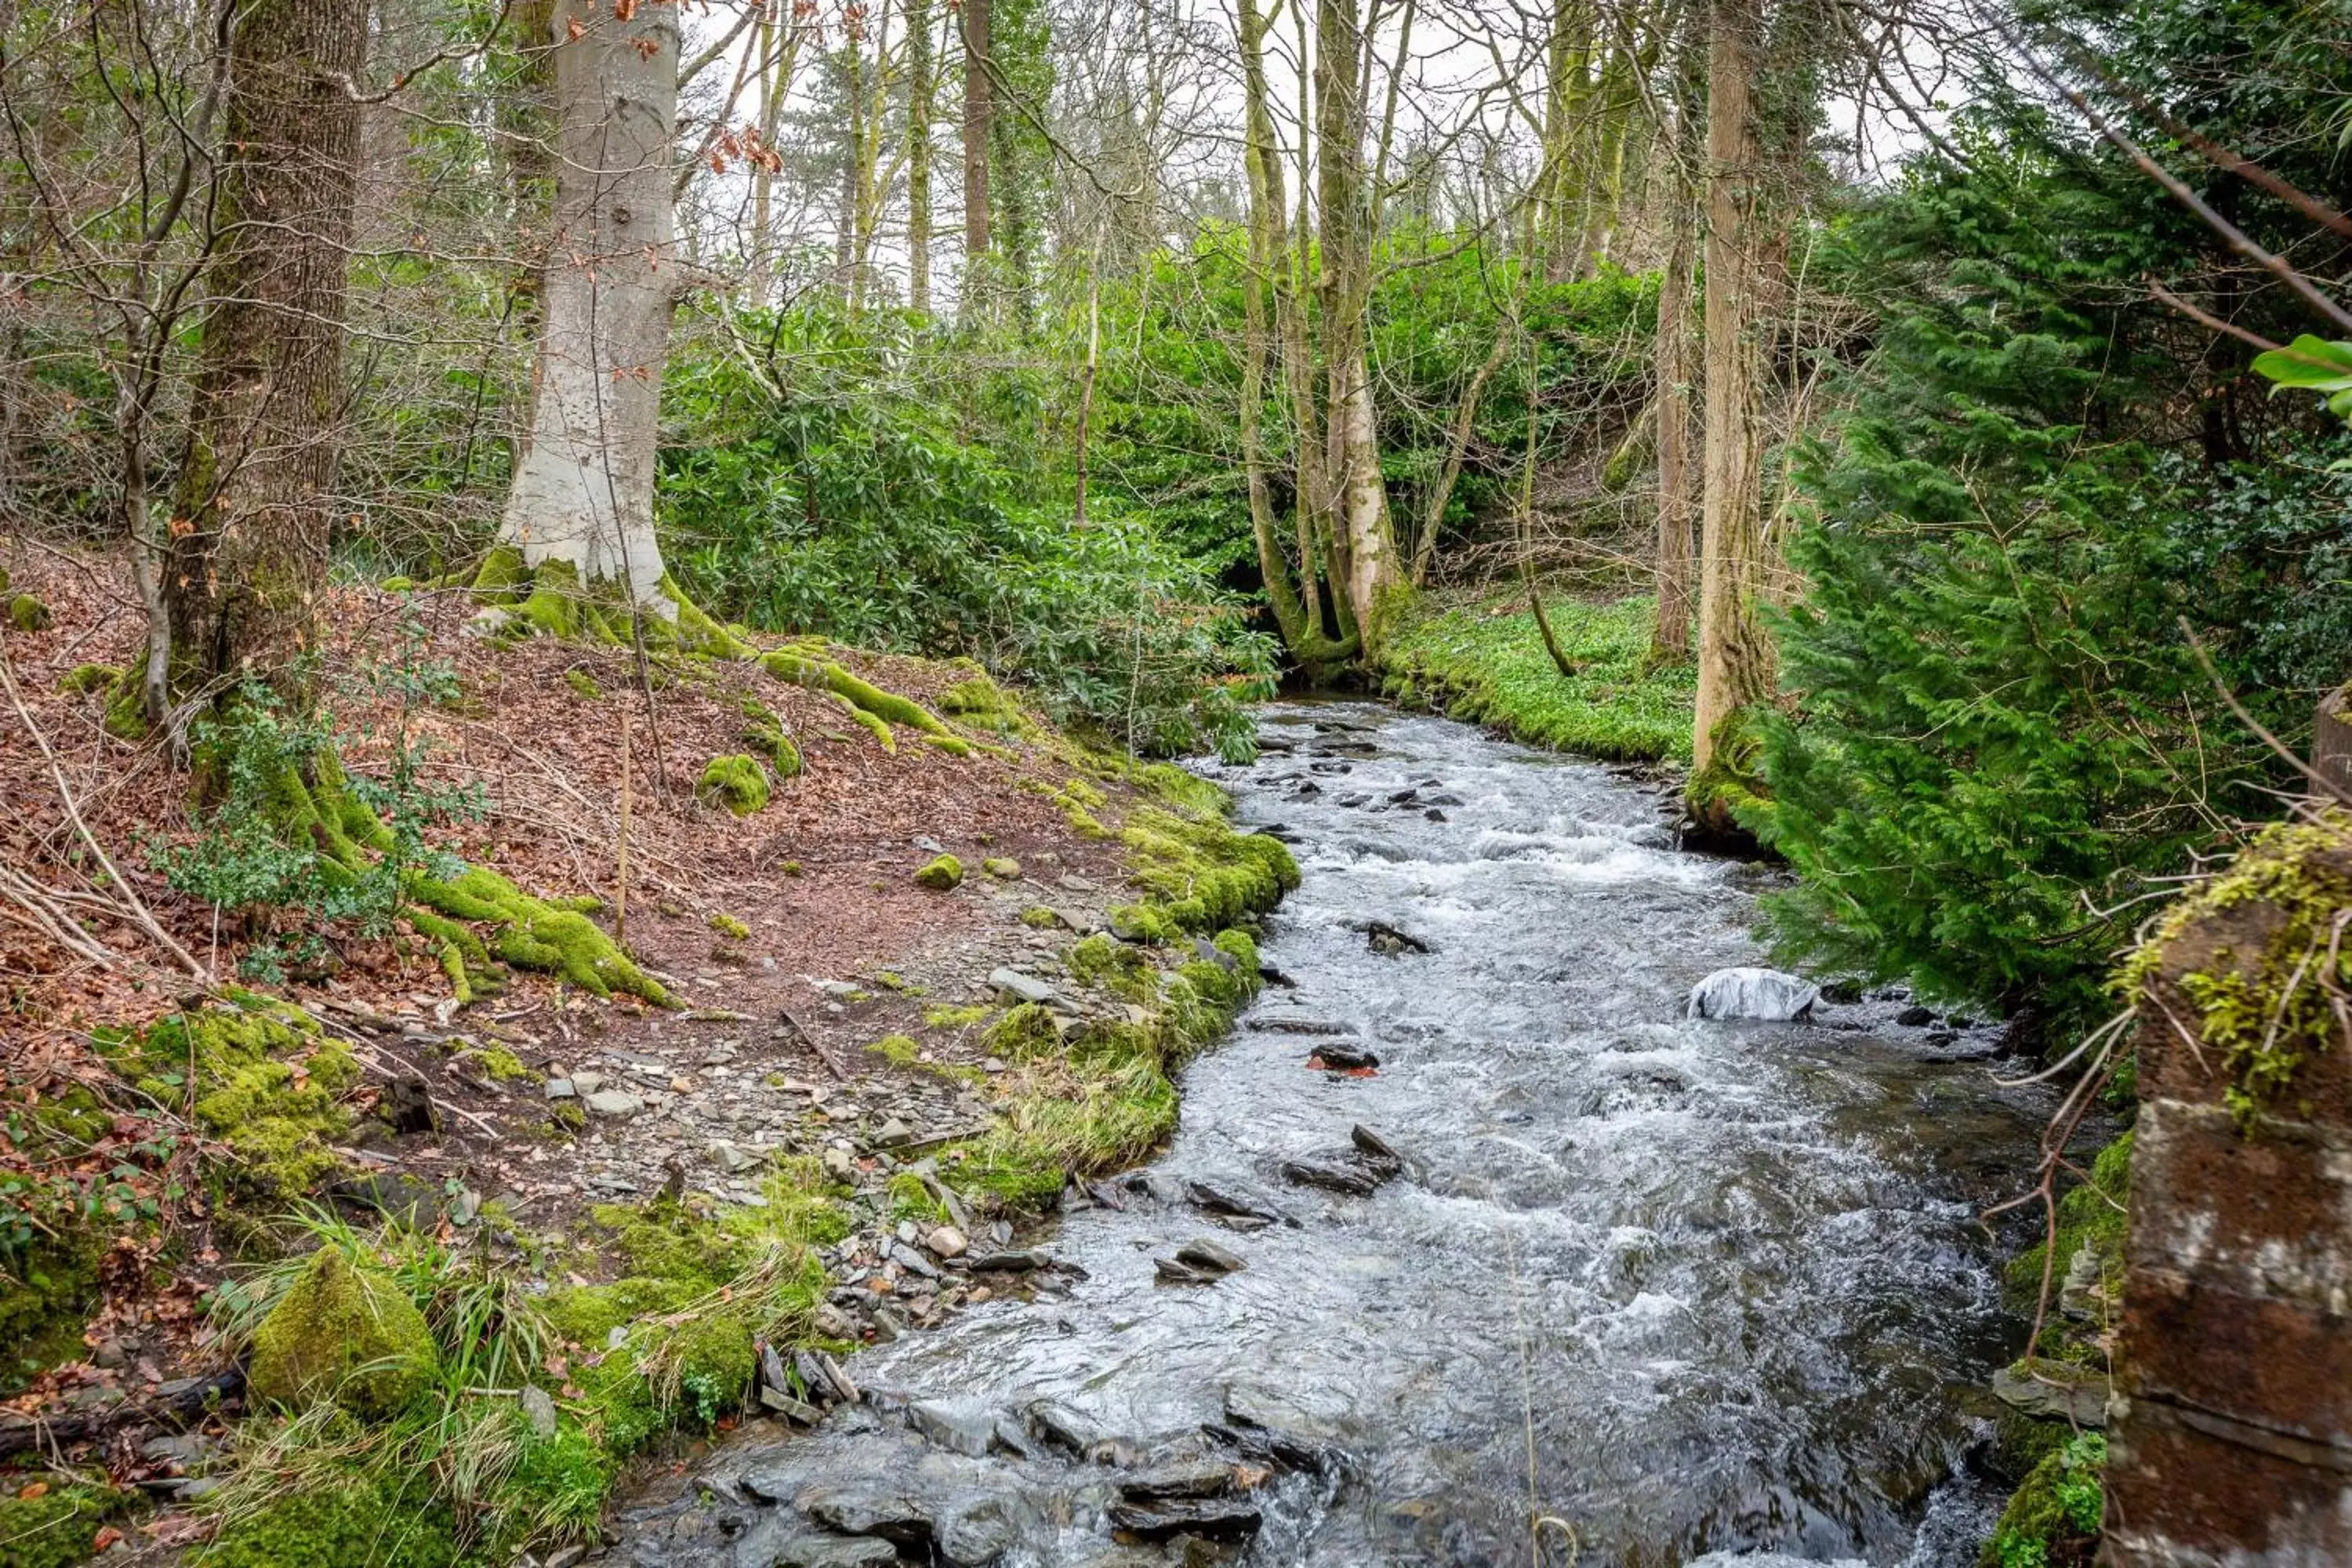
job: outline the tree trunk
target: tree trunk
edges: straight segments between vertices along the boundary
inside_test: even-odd
[[[931,241],[931,121],[934,111],[933,54],[929,0],[907,0],[907,20],[910,62],[909,110],[907,134],[908,195],[909,206],[908,235],[910,308],[919,314],[928,315],[930,309],[929,248]]]
[[[1694,195],[1678,172],[1670,181],[1671,226],[1669,248],[1660,281],[1656,341],[1657,533],[1655,568],[1656,618],[1651,658],[1655,664],[1680,664],[1689,657],[1691,624],[1692,504],[1689,453],[1692,371],[1689,295],[1696,243]]]
[[[1484,389],[1507,356],[1517,333],[1516,300],[1512,310],[1498,322],[1494,345],[1462,393],[1451,418],[1444,466],[1423,503],[1422,523],[1412,569],[1412,583],[1417,587],[1425,584],[1433,559],[1438,533],[1465,463]]]
[[[1694,742],[1694,775],[1712,761],[1717,728],[1728,715],[1769,695],[1774,679],[1773,647],[1759,614],[1766,566],[1760,512],[1760,421],[1758,402],[1759,347],[1756,308],[1762,283],[1757,216],[1764,174],[1751,95],[1759,20],[1752,6],[1738,0],[1714,0],[1710,17],[1704,362],[1706,395],[1697,683]]]
[[[554,236],[542,292],[544,305],[530,446],[513,477],[500,537],[533,572],[547,563],[569,565],[583,587],[601,581],[619,584],[630,602],[674,616],[652,521],[659,390],[680,274],[674,255],[670,140],[676,115],[679,36],[675,6],[640,4],[625,22],[596,0],[559,0],[553,18],[558,131]]]
[[[772,187],[776,171],[772,165],[789,81],[790,65],[783,45],[783,28],[772,16],[763,16],[754,33],[761,95],[760,143],[751,164],[752,197],[748,294],[751,303],[762,307],[769,302],[774,280],[775,264],[772,223]]]
[[[992,85],[985,64],[989,48],[990,0],[963,0],[961,9],[964,51],[963,160],[965,249],[968,258],[985,257],[991,247],[991,216],[989,184]],[[965,293],[971,292],[968,267]]]
[[[344,409],[343,336],[348,261],[356,186],[361,109],[350,89],[362,65],[367,9],[363,0],[257,0],[236,26],[215,213],[222,224],[211,273],[185,458],[180,467],[163,588],[177,688],[184,693],[271,671],[282,659],[316,646],[318,595],[326,579],[332,481]]]
[[[1321,358],[1324,381],[1325,495],[1335,590],[1347,603],[1341,631],[1371,627],[1375,603],[1397,576],[1396,553],[1380,459],[1365,341],[1370,287],[1372,237],[1364,167],[1365,110],[1369,47],[1356,0],[1319,0],[1314,78],[1318,165]]]

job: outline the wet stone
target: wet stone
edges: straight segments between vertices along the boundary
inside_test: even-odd
[[[1263,1515],[1255,1504],[1234,1499],[1184,1499],[1143,1503],[1125,1502],[1113,1505],[1106,1513],[1113,1527],[1149,1541],[1167,1541],[1180,1535],[1194,1534],[1215,1539],[1236,1539],[1255,1533],[1263,1525]]]

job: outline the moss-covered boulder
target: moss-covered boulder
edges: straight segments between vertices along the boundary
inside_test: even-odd
[[[92,663],[85,663],[75,667],[58,680],[58,689],[62,692],[74,695],[87,695],[94,692],[110,690],[122,679],[123,670],[121,667]]]
[[[52,622],[52,614],[44,602],[30,594],[18,594],[9,601],[8,615],[11,625],[19,632],[31,633],[46,629]]]
[[[438,1370],[437,1355],[428,1325],[420,1311],[390,1279],[353,1264],[337,1247],[322,1247],[257,1330],[248,1385],[257,1396],[294,1410],[329,1400],[364,1420],[386,1419],[406,1406],[426,1389]]]
[[[722,805],[737,816],[747,816],[763,809],[770,800],[770,781],[757,760],[746,754],[736,753],[714,757],[706,766],[697,785],[697,798],[709,805]]]
[[[914,873],[914,880],[920,886],[937,891],[951,890],[961,884],[964,875],[962,865],[955,856],[942,853]]]
[[[983,859],[982,870],[992,877],[1007,880],[1019,879],[1023,875],[1023,867],[1016,858],[998,857]]]

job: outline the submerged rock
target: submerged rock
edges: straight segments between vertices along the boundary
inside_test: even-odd
[[[1740,966],[1714,972],[1697,983],[1687,995],[1685,1016],[1706,1019],[1751,1019],[1768,1021],[1789,1021],[1805,1018],[1820,998],[1819,987],[1784,972],[1751,966]]]
[[[1238,1499],[1216,1498],[1209,1499],[1171,1499],[1144,1502],[1119,1502],[1106,1510],[1113,1527],[1150,1541],[1164,1541],[1183,1533],[1216,1539],[1233,1539],[1251,1534],[1262,1528],[1263,1517],[1256,1505]]]

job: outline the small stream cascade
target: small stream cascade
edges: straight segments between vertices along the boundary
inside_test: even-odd
[[[1570,1563],[1667,1568],[1805,1562],[1967,1568],[1990,1522],[1991,1495],[1968,1474],[1990,1426],[1978,1391],[2022,1336],[1998,1291],[2000,1249],[1976,1215],[2021,1187],[2048,1104],[2041,1089],[2001,1089],[1986,1068],[1994,1031],[1959,1020],[1906,1026],[1904,997],[1820,1002],[1791,1022],[1688,1017],[1691,988],[1711,972],[1765,962],[1749,934],[1756,895],[1776,873],[1677,850],[1656,788],[1628,772],[1528,750],[1450,721],[1339,702],[1269,708],[1256,763],[1201,769],[1235,793],[1238,817],[1292,844],[1305,879],[1269,923],[1262,956],[1277,976],[1225,1042],[1186,1070],[1181,1129],[1166,1153],[1034,1242],[1076,1269],[1033,1301],[996,1300],[846,1363],[868,1398],[803,1437],[743,1435],[703,1463],[698,1485],[744,1512],[724,1533],[736,1563],[998,1563],[1008,1568],[1112,1568],[1212,1560],[1331,1568]],[[620,1555],[646,1565],[698,1562],[673,1510],[646,1510]],[[1191,1505],[1215,1550],[1148,1539]],[[1323,1052],[1376,1057],[1370,1072],[1308,1065]],[[1188,1247],[1200,1283],[1163,1266]],[[1317,1162],[1368,1179],[1317,1181]]]

